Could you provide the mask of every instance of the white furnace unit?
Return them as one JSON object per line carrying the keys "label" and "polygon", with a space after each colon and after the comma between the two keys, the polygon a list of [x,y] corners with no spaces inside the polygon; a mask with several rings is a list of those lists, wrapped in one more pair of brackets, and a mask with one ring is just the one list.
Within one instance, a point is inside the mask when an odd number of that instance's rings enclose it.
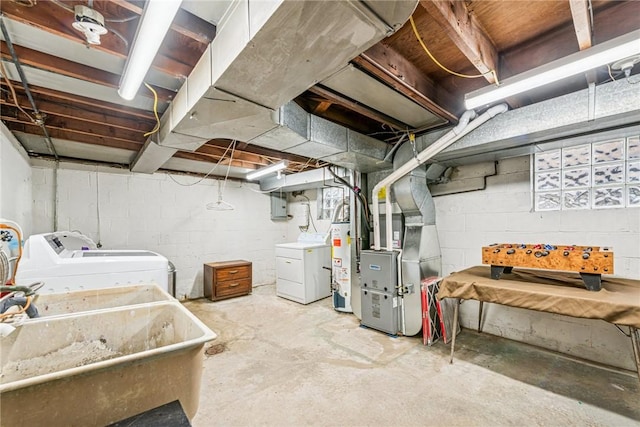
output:
{"label": "white furnace unit", "polygon": [[92,289],[141,283],[145,284],[154,283],[160,286],[163,290],[168,291],[168,259],[154,252],[138,250],[75,250],[67,249],[57,233],[31,235],[25,243],[23,257],[19,264],[16,279],[17,285],[27,285],[39,281],[44,282],[44,286],[38,293],[54,293],[85,289]]}
{"label": "white furnace unit", "polygon": [[331,248],[326,242],[325,235],[318,233],[301,233],[297,242],[280,244],[276,245],[276,294],[281,297],[301,303],[306,304],[328,297],[331,293],[330,273],[331,269]]}

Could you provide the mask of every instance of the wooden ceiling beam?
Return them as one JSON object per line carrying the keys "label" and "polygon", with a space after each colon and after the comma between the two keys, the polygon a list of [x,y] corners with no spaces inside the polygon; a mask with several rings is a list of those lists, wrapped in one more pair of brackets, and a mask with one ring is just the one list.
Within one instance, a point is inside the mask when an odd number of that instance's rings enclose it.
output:
{"label": "wooden ceiling beam", "polygon": [[[79,46],[85,46],[111,54],[119,58],[127,59],[129,47],[123,40],[111,33],[101,37],[101,45],[87,45],[83,35],[71,27],[75,19],[73,13],[67,12],[62,9],[53,2],[47,1],[39,1],[32,7],[23,7],[16,2],[2,1],[2,13],[8,18],[40,29],[52,34],[77,42]],[[154,69],[177,78],[186,78],[191,71],[193,64],[185,64],[158,53],[155,58],[152,65]]]}
{"label": "wooden ceiling beam", "polygon": [[447,0],[420,0],[420,4],[441,27],[458,48],[484,77],[490,83],[495,83],[496,79],[492,72],[498,73],[499,56],[497,49],[476,18],[468,11],[465,1]]}
{"label": "wooden ceiling beam", "polygon": [[[214,164],[218,162],[220,158],[210,154],[197,152],[180,152],[175,153],[173,157],[198,161],[202,161],[207,162]],[[245,160],[234,158],[231,162],[231,166],[249,169],[254,169],[255,167],[254,163],[243,161]],[[216,172],[217,175],[224,175],[229,164],[229,158],[224,158],[226,159],[221,161]]]}
{"label": "wooden ceiling beam", "polygon": [[[116,128],[141,132],[146,132],[151,130],[155,126],[155,122],[112,115],[98,109],[93,109],[88,106],[82,108],[66,102],[61,103],[52,101],[50,99],[40,96],[37,101],[37,106],[40,112],[50,115],[76,119],[83,121],[100,124],[107,124],[112,127]],[[20,107],[28,111],[31,111],[31,106],[25,94],[17,93],[18,98],[17,102]],[[15,106],[13,100],[10,100],[8,95],[3,93],[0,97],[0,105],[5,106]]]}
{"label": "wooden ceiling beam", "polygon": [[378,43],[359,56],[351,60],[354,64],[393,88],[426,109],[448,121],[457,122],[457,116],[461,109],[457,107],[454,97],[444,87],[437,85],[406,58],[390,47]]}
{"label": "wooden ceiling beam", "polygon": [[[109,87],[116,89],[119,87],[120,75],[115,74],[57,57],[41,52],[27,48],[14,45],[15,52],[21,64],[74,78]],[[173,91],[156,86],[152,86],[158,95],[159,101],[166,102],[172,99],[175,94]],[[12,62],[8,47],[4,41],[0,41],[0,50],[2,58]],[[153,94],[145,88],[141,87],[139,95],[153,98]]]}
{"label": "wooden ceiling beam", "polygon": [[[308,163],[310,159],[306,157],[282,152],[254,145],[244,142],[238,142],[236,149],[242,151],[259,155],[276,161],[283,160],[287,160],[293,163],[302,164]],[[222,147],[226,149],[229,145],[230,141],[226,140],[215,139],[208,142],[204,145]]]}
{"label": "wooden ceiling beam", "polygon": [[331,103],[343,106],[359,114],[386,125],[397,130],[405,130],[410,128],[408,125],[387,115],[372,109],[363,104],[361,104],[331,90],[320,85],[315,85],[308,89],[308,91],[322,97]]}
{"label": "wooden ceiling beam", "polygon": [[[34,86],[30,85],[29,88],[33,94],[44,95],[52,98],[57,102],[69,102],[83,108],[97,108],[108,111],[112,114],[119,115],[123,115],[130,118],[138,118],[147,121],[151,121],[155,122],[155,118],[152,112],[145,110],[107,102],[59,91],[39,86]],[[24,91],[20,82],[11,81],[17,93],[23,93]],[[6,86],[4,79],[0,79],[0,86]]]}
{"label": "wooden ceiling beam", "polygon": [[570,7],[573,20],[573,23],[580,50],[586,49],[592,47],[592,39],[591,22],[589,12],[589,8],[587,0],[569,0]]}
{"label": "wooden ceiling beam", "polygon": [[327,101],[320,101],[317,106],[313,109],[313,114],[317,115],[321,115],[325,113],[331,106],[333,102]]}
{"label": "wooden ceiling beam", "polygon": [[[580,51],[592,47],[592,40],[591,21],[589,11],[589,5],[587,0],[569,0],[570,8],[574,27]],[[585,77],[588,83],[595,83],[597,79],[596,71],[590,70],[585,73]]]}
{"label": "wooden ceiling beam", "polygon": [[[233,154],[234,159],[242,160],[253,165],[265,165],[269,163],[261,156],[256,154],[241,150],[236,149]],[[195,152],[215,156],[218,158],[226,157],[230,157],[231,153],[231,149],[228,149],[216,146],[204,144]]]}
{"label": "wooden ceiling beam", "polygon": [[[216,31],[216,27],[208,22],[182,9],[179,9],[170,28],[170,30],[203,44],[209,44],[215,36]],[[110,0],[110,2],[117,5],[138,15],[142,15],[143,8],[135,4],[125,0]]]}
{"label": "wooden ceiling beam", "polygon": [[[139,151],[143,144],[135,142],[95,135],[92,135],[67,129],[60,129],[47,126],[47,131],[52,139],[58,139],[107,147],[114,148],[124,149],[132,151]],[[6,120],[6,125],[10,130],[15,131],[42,136],[42,130],[39,126],[29,123],[24,123]]]}
{"label": "wooden ceiling beam", "polygon": [[[138,132],[129,130],[125,130],[112,127],[107,124],[103,124],[91,123],[76,119],[57,116],[47,116],[44,119],[44,123],[47,129],[59,129],[86,135],[91,136],[98,136],[105,137],[117,140],[130,141],[142,144],[146,139],[143,132]],[[29,118],[15,107],[3,106],[0,117],[4,120],[28,124],[33,124]]]}

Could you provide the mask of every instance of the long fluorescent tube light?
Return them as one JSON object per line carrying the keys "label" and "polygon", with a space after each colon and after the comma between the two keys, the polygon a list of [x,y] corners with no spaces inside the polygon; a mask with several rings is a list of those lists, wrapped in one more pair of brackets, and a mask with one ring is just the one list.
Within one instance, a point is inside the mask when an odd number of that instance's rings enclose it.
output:
{"label": "long fluorescent tube light", "polygon": [[133,100],[149,69],[183,0],[149,0],[143,12],[124,72],[120,82],[119,95],[126,100]]}
{"label": "long fluorescent tube light", "polygon": [[636,30],[627,34],[530,70],[502,81],[499,86],[490,86],[465,94],[465,105],[468,110],[478,108],[523,92],[599,67],[631,56],[640,54],[640,30]]}
{"label": "long fluorescent tube light", "polygon": [[280,171],[284,169],[288,166],[288,160],[284,160],[277,163],[270,165],[249,173],[245,176],[247,180],[254,180],[269,174]]}

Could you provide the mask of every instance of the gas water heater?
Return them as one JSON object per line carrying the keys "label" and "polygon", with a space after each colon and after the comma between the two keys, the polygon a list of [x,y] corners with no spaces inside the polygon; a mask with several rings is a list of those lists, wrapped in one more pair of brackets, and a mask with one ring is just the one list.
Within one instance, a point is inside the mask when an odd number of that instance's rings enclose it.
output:
{"label": "gas water heater", "polygon": [[349,222],[335,222],[331,224],[332,268],[332,298],[334,310],[349,313],[353,312],[351,305],[351,291],[352,273],[351,269],[352,255],[352,239],[350,233],[351,226]]}

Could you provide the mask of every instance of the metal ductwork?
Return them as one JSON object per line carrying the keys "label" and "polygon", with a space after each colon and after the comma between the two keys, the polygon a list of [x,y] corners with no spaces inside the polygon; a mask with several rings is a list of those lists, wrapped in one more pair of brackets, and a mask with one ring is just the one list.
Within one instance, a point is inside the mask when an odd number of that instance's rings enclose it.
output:
{"label": "metal ductwork", "polygon": [[[418,0],[380,1],[376,0],[312,1],[284,0],[269,2],[258,0],[237,0],[232,3],[219,24],[217,36],[209,46],[161,119],[161,127],[154,143],[160,146],[189,151],[195,151],[208,140],[216,138],[236,139],[290,152],[305,150],[305,156],[312,156],[302,144],[318,143],[320,158],[348,152],[350,146],[348,136],[335,142],[332,134],[318,134],[317,130],[332,131],[319,117],[310,116],[306,134],[296,123],[298,112],[293,106],[281,108],[286,103],[313,85],[345,67],[350,60],[402,26],[415,9]],[[153,172],[148,166],[157,164],[158,150],[154,150],[155,162],[144,162],[144,150],[135,161],[132,171]],[[351,145],[358,148],[362,135],[353,135]],[[336,159],[347,163],[360,153]],[[340,127],[335,133],[349,134],[346,128]],[[172,154],[169,150],[163,152],[169,159]]]}
{"label": "metal ductwork", "polygon": [[[421,324],[421,311],[413,309],[420,306],[420,285],[422,277],[439,276],[441,272],[441,254],[435,222],[436,218],[434,202],[427,186],[426,171],[426,165],[420,165],[392,185],[392,193],[404,216],[405,222],[404,238],[402,256],[402,273],[403,283],[413,284],[414,289],[404,294],[405,316],[405,333],[412,336],[419,331]],[[420,144],[417,140],[415,146],[409,140],[399,148],[394,157],[394,171],[414,157],[415,153],[423,150],[428,146]]]}
{"label": "metal ductwork", "polygon": [[306,112],[294,102],[289,102],[279,109],[272,117],[277,120],[276,127],[249,141],[253,144],[311,158],[322,160],[339,166],[365,173],[390,167],[390,162],[384,160],[391,147],[384,142],[356,132],[324,119]]}
{"label": "metal ductwork", "polygon": [[[448,166],[499,160],[505,158],[525,155],[537,152],[541,143],[550,148],[558,148],[584,142],[584,135],[611,132],[612,137],[617,137],[613,130],[640,125],[640,99],[638,86],[627,80],[621,79],[512,110],[500,115],[470,135],[464,137],[440,153],[434,156],[434,160]],[[417,138],[428,145],[440,138],[444,131],[436,131]]]}

